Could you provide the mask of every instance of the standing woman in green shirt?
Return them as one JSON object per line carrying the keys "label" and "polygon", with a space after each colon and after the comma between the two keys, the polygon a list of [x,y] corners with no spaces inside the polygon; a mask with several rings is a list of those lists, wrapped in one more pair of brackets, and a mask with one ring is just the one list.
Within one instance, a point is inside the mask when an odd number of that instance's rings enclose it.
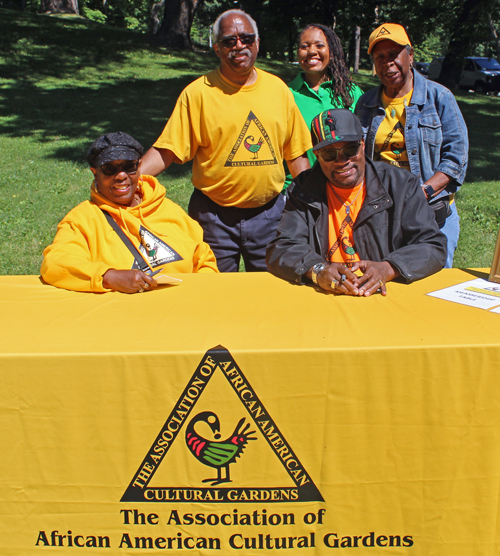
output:
{"label": "standing woman in green shirt", "polygon": [[[333,30],[321,24],[313,23],[304,28],[299,35],[297,59],[302,71],[292,82],[288,84],[294,96],[297,105],[305,121],[309,128],[314,117],[323,111],[332,108],[347,108],[353,112],[357,101],[363,92],[352,80],[350,73],[345,64],[342,46],[338,37]],[[311,149],[307,153],[311,166],[315,163],[316,158]],[[287,175],[285,188],[291,183],[291,176]]]}

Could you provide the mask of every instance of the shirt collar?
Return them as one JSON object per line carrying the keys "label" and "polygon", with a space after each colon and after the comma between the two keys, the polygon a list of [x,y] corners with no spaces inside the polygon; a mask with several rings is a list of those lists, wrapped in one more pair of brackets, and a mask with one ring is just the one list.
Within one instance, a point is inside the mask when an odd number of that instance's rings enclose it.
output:
{"label": "shirt collar", "polygon": [[[299,92],[303,89],[307,90],[316,95],[319,93],[310,87],[307,82],[304,78],[305,74],[304,72],[300,72],[294,80],[289,83],[289,87],[295,91]],[[332,80],[321,83],[320,88],[326,85],[330,86]]]}

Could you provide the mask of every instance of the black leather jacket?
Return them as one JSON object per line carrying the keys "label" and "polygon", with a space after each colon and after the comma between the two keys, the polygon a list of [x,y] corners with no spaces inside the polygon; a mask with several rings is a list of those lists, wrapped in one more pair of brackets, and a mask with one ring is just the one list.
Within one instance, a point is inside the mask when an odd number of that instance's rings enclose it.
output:
{"label": "black leather jacket", "polygon": [[[409,172],[382,162],[373,162],[365,157],[366,197],[353,228],[354,241],[361,260],[387,261],[400,272],[403,279],[409,282],[426,277],[442,269],[446,260],[447,244],[445,235],[440,232],[431,209],[420,187],[418,179]],[[317,161],[313,168],[302,172],[294,181],[277,231],[277,236],[267,247],[266,263],[271,273],[290,282],[303,283],[303,276],[314,264],[325,262],[328,249],[328,207],[326,191],[327,180]]]}

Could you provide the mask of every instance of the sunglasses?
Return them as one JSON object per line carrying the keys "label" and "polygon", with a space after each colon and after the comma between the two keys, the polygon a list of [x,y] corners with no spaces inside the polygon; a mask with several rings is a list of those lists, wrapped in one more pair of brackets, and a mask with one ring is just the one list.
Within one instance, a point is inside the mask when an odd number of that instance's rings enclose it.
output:
{"label": "sunglasses", "polygon": [[338,161],[339,157],[339,153],[343,152],[342,153],[345,158],[350,158],[355,157],[358,153],[362,142],[359,142],[354,144],[348,145],[340,149],[326,148],[320,150],[315,154],[325,162],[334,162]]}
{"label": "sunglasses", "polygon": [[116,164],[108,163],[101,166],[100,168],[103,174],[108,177],[113,176],[119,173],[124,172],[129,175],[134,174],[137,172],[139,164],[138,160],[134,161],[130,161],[122,164]]}
{"label": "sunglasses", "polygon": [[221,38],[219,41],[224,47],[229,48],[233,47],[237,44],[238,38],[243,45],[253,45],[256,38],[256,34],[242,34],[237,36],[230,36]]}

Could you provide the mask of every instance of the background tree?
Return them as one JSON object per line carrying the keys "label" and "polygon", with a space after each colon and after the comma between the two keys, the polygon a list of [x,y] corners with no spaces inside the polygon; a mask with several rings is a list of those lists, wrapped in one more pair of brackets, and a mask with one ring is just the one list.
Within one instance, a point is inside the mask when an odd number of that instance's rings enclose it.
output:
{"label": "background tree", "polygon": [[157,33],[156,37],[159,43],[163,45],[182,50],[188,50],[193,48],[191,37],[191,29],[194,17],[195,11],[198,5],[198,0],[166,0],[164,8],[164,15],[162,23]]}
{"label": "background tree", "polygon": [[79,14],[78,0],[41,0],[40,12],[45,13],[60,13]]}
{"label": "background tree", "polygon": [[493,40],[495,45],[496,55],[497,59],[500,59],[500,37],[495,23],[492,16],[491,12],[487,14],[488,22]]}

